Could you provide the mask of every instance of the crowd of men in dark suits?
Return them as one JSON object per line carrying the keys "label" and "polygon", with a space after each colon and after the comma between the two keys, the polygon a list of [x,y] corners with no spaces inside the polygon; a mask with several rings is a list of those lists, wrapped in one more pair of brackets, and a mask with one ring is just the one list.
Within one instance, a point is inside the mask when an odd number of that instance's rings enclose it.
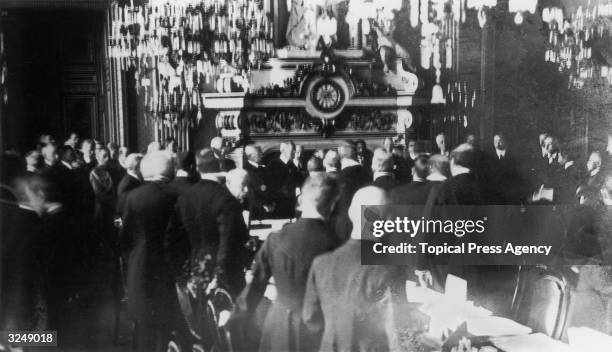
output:
{"label": "crowd of men in dark suits", "polygon": [[[443,133],[435,137],[438,154],[419,153],[415,141],[408,141],[405,152],[389,138],[372,153],[363,141],[345,142],[332,150],[317,150],[307,160],[303,148],[286,141],[280,145],[280,155],[263,164],[264,154],[258,145],[245,145],[243,168],[236,169],[221,138],[214,138],[209,147],[195,152],[177,152],[173,140],[151,143],[144,154],[128,154],[126,149],[89,140],[80,141],[75,133],[62,146],[43,135],[37,148],[23,156],[7,153],[3,156],[2,195],[3,270],[2,281],[2,329],[24,330],[58,326],[64,306],[84,295],[101,280],[94,277],[103,269],[114,273],[107,283],[113,285],[115,294],[127,296],[129,316],[134,321],[136,346],[149,352],[167,343],[172,330],[183,330],[174,284],[190,287],[195,284],[226,288],[236,299],[236,308],[228,326],[240,330],[251,322],[272,276],[279,294],[267,312],[258,342],[244,340],[246,350],[389,350],[382,302],[401,295],[402,280],[414,276],[424,284],[432,285],[437,276],[427,262],[418,263],[413,272],[380,266],[360,266],[361,205],[405,204],[409,205],[514,204],[545,203],[595,207],[612,204],[612,158],[603,152],[592,152],[585,167],[575,164],[553,136],[541,134],[539,144],[541,152],[529,160],[519,161],[508,147],[504,134],[496,133],[490,150],[479,149],[471,139],[451,151]],[[249,222],[268,218],[299,219],[270,235],[255,255],[249,248]],[[245,271],[253,262],[251,279],[245,282]],[[125,278],[125,293],[122,289],[121,272]],[[245,221],[243,210],[248,210],[249,218]],[[101,270],[101,261],[109,264]]]}

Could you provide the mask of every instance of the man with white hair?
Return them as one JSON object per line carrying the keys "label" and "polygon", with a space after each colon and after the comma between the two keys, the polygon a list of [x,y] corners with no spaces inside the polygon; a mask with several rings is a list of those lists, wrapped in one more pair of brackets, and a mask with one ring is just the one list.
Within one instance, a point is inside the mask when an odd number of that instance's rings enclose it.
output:
{"label": "man with white hair", "polygon": [[338,184],[336,180],[324,174],[320,174],[307,179],[303,185],[300,201],[301,218],[294,223],[286,225],[278,232],[271,233],[256,256],[253,268],[253,279],[240,296],[237,302],[239,315],[252,315],[263,297],[270,278],[274,277],[277,289],[277,298],[268,311],[263,328],[259,351],[313,351],[318,348],[319,336],[311,334],[304,325],[301,317],[302,305],[308,272],[313,259],[318,255],[331,251],[337,244],[326,223],[338,196]]}
{"label": "man with white hair", "polygon": [[128,192],[129,192],[142,184],[140,172],[140,163],[142,158],[142,154],[133,153],[128,155],[125,159],[124,163],[126,170],[126,174],[121,180],[117,188],[117,213],[120,217],[123,212],[123,208]]}
{"label": "man with white hair", "polygon": [[154,141],[150,143],[149,144],[147,147],[147,154],[156,152],[161,150],[161,146],[159,142],[155,141]]}
{"label": "man with white hair", "polygon": [[356,148],[353,142],[345,142],[338,147],[338,153],[341,158],[341,170],[338,177],[341,189],[340,199],[336,211],[336,215],[333,221],[336,234],[340,239],[346,240],[350,233],[351,224],[347,215],[347,211],[354,193],[360,188],[371,182],[371,170],[367,170],[356,161]]}
{"label": "man with white hair", "polygon": [[393,158],[391,153],[381,148],[374,150],[372,161],[373,180],[373,185],[381,188],[386,191],[390,191],[394,187],[397,185],[392,173],[393,169]]}
{"label": "man with white hair", "polygon": [[327,174],[336,177],[341,169],[341,160],[339,155],[336,150],[328,150],[323,159],[323,165]]}
{"label": "man with white hair", "polygon": [[393,292],[399,292],[405,283],[405,276],[400,268],[392,268],[381,265],[361,265],[361,246],[372,240],[365,237],[371,224],[365,222],[362,216],[362,206],[383,206],[389,204],[385,191],[375,186],[367,186],[357,191],[353,197],[348,213],[353,226],[349,240],[333,252],[321,255],[314,259],[309,275],[303,304],[302,315],[305,325],[314,333],[323,333],[319,351],[387,351],[397,349],[391,346],[390,334],[394,334],[388,323],[392,321],[389,307],[383,302],[389,302]]}
{"label": "man with white hair", "polygon": [[299,171],[293,162],[295,151],[295,144],[290,141],[281,143],[280,148],[280,156],[274,159],[268,164],[268,168],[270,177],[274,182],[270,184],[276,205],[274,215],[280,218],[291,218],[295,216],[296,194],[296,189],[299,188],[302,182]]}
{"label": "man with white hair", "polygon": [[248,191],[248,173],[244,169],[240,169],[236,168],[227,172],[226,177],[226,186],[230,192],[238,201],[242,203],[246,200]]}
{"label": "man with white hair", "polygon": [[176,196],[169,184],[174,169],[172,160],[162,151],[146,154],[139,164],[144,183],[127,195],[122,216],[124,224],[120,238],[121,247],[127,256],[126,294],[128,298],[128,312],[130,319],[135,321],[138,351],[152,351],[159,342],[161,346],[167,345],[171,332],[169,324],[172,314],[176,314],[177,302],[172,285],[173,281],[166,263],[164,252],[164,234],[176,202]]}

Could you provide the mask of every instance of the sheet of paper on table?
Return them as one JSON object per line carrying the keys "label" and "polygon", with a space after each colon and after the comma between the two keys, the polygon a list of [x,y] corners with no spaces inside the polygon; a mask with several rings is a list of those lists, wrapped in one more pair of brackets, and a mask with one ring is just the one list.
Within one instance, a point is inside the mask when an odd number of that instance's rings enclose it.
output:
{"label": "sheet of paper on table", "polygon": [[569,346],[542,333],[536,333],[536,334],[505,337],[490,338],[494,346],[506,352],[577,352]]}
{"label": "sheet of paper on table", "polygon": [[483,316],[481,317],[473,316],[467,318],[467,331],[474,336],[490,336],[494,337],[498,336],[521,335],[526,335],[531,333],[532,329],[507,318],[492,316]]}
{"label": "sheet of paper on table", "polygon": [[443,294],[427,287],[419,286],[414,282],[407,280],[406,283],[406,289],[407,301],[413,303],[427,303],[438,300],[443,296]]}
{"label": "sheet of paper on table", "polygon": [[448,299],[453,300],[457,302],[465,302],[467,299],[467,281],[451,274],[448,274],[446,279],[445,288],[445,295]]}
{"label": "sheet of paper on table", "polygon": [[612,349],[612,337],[601,332],[587,327],[570,327],[568,330],[568,338],[570,346],[577,351],[600,351]]}

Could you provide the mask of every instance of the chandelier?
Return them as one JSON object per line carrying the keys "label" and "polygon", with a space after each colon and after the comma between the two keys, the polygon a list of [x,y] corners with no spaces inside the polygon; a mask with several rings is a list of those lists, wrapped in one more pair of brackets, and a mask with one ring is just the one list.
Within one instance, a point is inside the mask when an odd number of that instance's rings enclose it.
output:
{"label": "chandelier", "polygon": [[272,39],[273,28],[261,0],[151,0],[141,5],[134,5],[133,1],[125,5],[113,3],[111,9],[111,34],[109,40],[109,55],[121,70],[134,69],[137,93],[144,97],[146,113],[153,118],[174,122],[183,120],[186,124],[200,119],[203,105],[199,94],[205,90],[215,90],[219,92],[248,91],[249,87],[247,75],[250,69],[275,54]]}
{"label": "chandelier", "polygon": [[587,80],[600,78],[612,85],[612,38],[611,34],[612,28],[612,0],[593,0],[565,14],[561,8],[556,6],[545,7],[542,11],[542,20],[547,24],[548,34],[545,60],[557,64],[560,72],[569,73],[569,86],[576,88],[582,88]]}

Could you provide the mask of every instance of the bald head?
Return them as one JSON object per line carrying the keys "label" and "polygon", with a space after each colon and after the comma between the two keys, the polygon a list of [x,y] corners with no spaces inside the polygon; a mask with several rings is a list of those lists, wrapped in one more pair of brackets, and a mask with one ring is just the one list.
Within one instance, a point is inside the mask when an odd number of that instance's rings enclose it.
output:
{"label": "bald head", "polygon": [[299,205],[302,212],[302,217],[307,218],[316,218],[320,217],[327,218],[330,216],[339,196],[339,185],[336,179],[323,173],[316,173],[306,179],[302,187],[302,192],[300,196]]}
{"label": "bald head", "polygon": [[218,153],[222,151],[223,145],[223,139],[220,137],[213,137],[210,143],[210,147],[214,152]]}
{"label": "bald head", "polygon": [[393,161],[392,154],[384,149],[379,148],[374,151],[372,159],[372,168],[373,172],[389,172],[393,171]]}
{"label": "bald head", "polygon": [[451,171],[454,174],[453,170],[456,165],[460,166],[465,168],[472,169],[474,165],[475,159],[475,155],[474,148],[470,144],[464,143],[455,148],[452,152],[450,157]]}
{"label": "bald head", "polygon": [[261,163],[262,156],[263,154],[261,148],[258,146],[252,145],[249,145],[245,146],[244,152],[248,160],[254,163],[259,164]]}
{"label": "bald head", "polygon": [[338,147],[338,154],[340,155],[341,159],[349,159],[354,160],[356,156],[356,149],[354,144],[350,142],[345,142]]}
{"label": "bald head", "polygon": [[154,181],[172,177],[174,168],[172,159],[170,158],[168,154],[161,151],[150,153],[143,157],[140,164],[140,168],[142,176],[145,181]]}
{"label": "bald head", "polygon": [[141,161],[143,157],[142,154],[134,153],[132,153],[127,156],[125,160],[125,168],[129,171],[134,172],[138,172],[140,164]]}
{"label": "bald head", "polygon": [[241,200],[246,198],[248,191],[247,183],[248,179],[248,174],[246,170],[238,168],[235,168],[228,172],[227,172],[225,180],[226,180],[226,186],[230,192],[236,199]]}
{"label": "bald head", "polygon": [[326,154],[323,160],[323,164],[326,172],[336,172],[340,170],[341,165],[341,161],[340,156],[337,151],[333,150],[329,150]]}
{"label": "bald head", "polygon": [[349,217],[353,226],[353,229],[351,234],[351,238],[356,239],[362,239],[362,231],[371,228],[373,221],[378,219],[362,219],[362,206],[386,206],[389,202],[384,190],[374,186],[367,186],[357,191],[353,197],[348,212]]}
{"label": "bald head", "polygon": [[149,144],[147,147],[147,154],[149,153],[153,153],[161,150],[161,147],[159,142],[155,141],[150,143]]}

